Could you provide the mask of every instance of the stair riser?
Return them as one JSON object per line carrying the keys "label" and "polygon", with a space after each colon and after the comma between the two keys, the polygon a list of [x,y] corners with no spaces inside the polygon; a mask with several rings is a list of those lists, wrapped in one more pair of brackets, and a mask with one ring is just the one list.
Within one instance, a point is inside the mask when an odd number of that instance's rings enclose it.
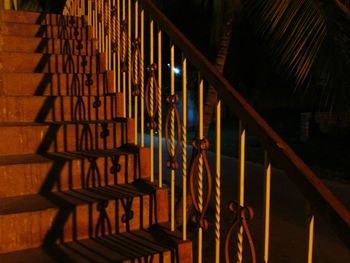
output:
{"label": "stair riser", "polygon": [[90,26],[86,27],[79,28],[69,27],[53,26],[43,25],[36,25],[16,23],[3,23],[0,33],[4,35],[8,35],[20,37],[33,37],[52,38],[75,39],[92,39],[93,35],[93,31]]}
{"label": "stair riser", "polygon": [[[140,176],[145,177],[148,173],[141,173],[139,176],[137,157],[133,154],[124,154],[113,157],[114,161],[112,161],[112,157],[98,157],[95,163],[91,162],[87,158],[83,159],[67,160],[54,163],[55,162],[30,163],[26,164],[8,165],[0,166],[0,198],[36,194],[38,194],[43,191],[49,191],[53,192],[70,190],[93,186],[93,184],[103,186],[117,184],[131,183]],[[100,175],[93,177],[91,172],[94,164],[96,164]]]}
{"label": "stair riser", "polygon": [[87,17],[71,17],[54,14],[47,14],[31,12],[27,12],[11,11],[7,10],[2,12],[1,17],[3,22],[21,23],[30,24],[34,24],[57,25],[62,25],[62,19],[66,24],[80,27],[87,24]]}
{"label": "stair riser", "polygon": [[[101,235],[101,226],[98,228],[100,213],[97,209],[97,202],[91,205],[83,204],[76,207],[70,211],[66,209],[50,209],[34,212],[22,213],[7,215],[0,215],[0,253],[4,253],[19,250],[37,247],[55,242],[66,242],[78,239],[93,237]],[[122,201],[118,200],[116,206],[116,201],[110,200],[106,209],[111,228],[111,233],[131,231],[139,229],[142,227],[146,228],[150,226],[150,199],[148,195],[141,198],[137,196],[133,198],[131,209],[135,215],[131,220],[123,222],[122,219],[125,212]],[[124,205],[128,202],[124,199]],[[154,207],[153,209],[153,219],[154,217]]]}
{"label": "stair riser", "polygon": [[[79,125],[62,125],[40,126],[26,126],[4,127],[1,128],[0,133],[1,138],[7,138],[0,145],[0,155],[23,154],[50,152],[77,151],[100,149],[110,149],[118,147],[127,142],[126,138],[123,141],[122,136],[125,138],[128,131],[128,126],[118,123],[110,124],[105,129],[101,124]],[[129,134],[129,141],[132,137],[132,134]]]}
{"label": "stair riser", "polygon": [[62,54],[85,55],[96,55],[96,41],[92,40],[60,40],[56,39],[40,38],[28,38],[9,36],[0,36],[0,49],[4,52],[19,52],[34,53],[57,54]]}
{"label": "stair riser", "polygon": [[[106,77],[102,74],[79,74],[75,75],[69,74],[51,74],[29,73],[24,74],[14,73],[2,73],[0,76],[0,96],[26,96],[30,95],[59,96],[81,95],[85,96],[90,95],[102,95],[107,93],[107,91],[113,89],[113,78]],[[76,88],[75,83],[78,83],[78,88]]]}
{"label": "stair riser", "polygon": [[40,54],[20,53],[14,53],[0,53],[0,72],[4,72],[39,73],[91,73],[102,72],[106,69],[104,59],[100,59],[96,56],[81,56],[59,55]]}
{"label": "stair riser", "polygon": [[119,101],[123,98],[119,96],[91,97],[21,97],[0,97],[0,106],[1,104],[0,119],[1,122],[31,122],[54,121],[98,120],[110,120],[115,117],[121,117],[123,111],[121,107],[124,105]]}

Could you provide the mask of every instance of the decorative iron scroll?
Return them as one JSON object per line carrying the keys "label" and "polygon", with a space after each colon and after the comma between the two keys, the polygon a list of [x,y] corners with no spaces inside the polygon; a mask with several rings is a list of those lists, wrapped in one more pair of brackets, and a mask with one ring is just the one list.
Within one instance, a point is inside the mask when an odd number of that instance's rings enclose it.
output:
{"label": "decorative iron scroll", "polygon": [[[177,95],[173,94],[175,95],[171,95],[166,98],[167,103],[170,105],[167,115],[166,119],[165,126],[166,147],[169,158],[167,162],[167,167],[171,170],[175,170],[179,168],[179,165],[177,161],[177,156],[180,149],[181,139],[181,124],[178,111],[176,107],[176,105],[179,99]],[[174,114],[176,122],[177,132],[177,141],[176,146],[174,152],[172,152],[171,145],[169,142],[169,126],[171,119],[172,114]],[[172,133],[175,131],[171,130],[170,132]],[[172,138],[174,134],[170,134]]]}
{"label": "decorative iron scroll", "polygon": [[225,242],[225,262],[228,263],[233,261],[230,261],[229,245],[231,237],[236,233],[237,234],[240,229],[241,225],[243,227],[243,231],[247,237],[250,249],[251,259],[252,263],[256,263],[256,256],[255,249],[252,237],[248,226],[247,221],[252,219],[254,215],[254,213],[252,208],[248,206],[241,206],[236,202],[231,202],[229,205],[229,209],[233,214],[234,212],[235,219],[233,223],[229,229],[226,235]]}
{"label": "decorative iron scroll", "polygon": [[[205,151],[209,149],[209,144],[208,139],[204,138],[202,139],[195,139],[192,144],[192,145],[197,152],[194,160],[192,163],[190,171],[190,192],[193,204],[196,212],[192,219],[196,223],[206,231],[208,227],[208,221],[204,218],[207,209],[209,205],[211,195],[212,187],[212,180],[210,168],[208,162]],[[198,170],[203,169],[199,166],[201,157],[202,158],[207,177],[207,182],[208,184],[206,198],[203,202],[204,204],[201,210],[199,206],[199,201],[196,197],[195,184],[195,177],[198,176],[198,171],[196,171],[196,167]]]}
{"label": "decorative iron scroll", "polygon": [[132,93],[133,96],[139,96],[140,94],[140,77],[142,73],[141,50],[141,46],[140,39],[136,38],[133,43],[132,46],[133,46],[133,50],[131,62],[132,62],[131,67],[131,78],[133,90]]}
{"label": "decorative iron scroll", "polygon": [[97,19],[100,24],[102,21],[102,13],[103,5],[102,0],[98,0],[97,9],[97,14],[98,12],[97,17]]}
{"label": "decorative iron scroll", "polygon": [[127,49],[128,37],[128,33],[127,31],[128,29],[126,20],[124,20],[121,25],[121,35],[120,33],[121,41],[121,61],[122,69],[121,67],[122,72],[127,72]]}
{"label": "decorative iron scroll", "polygon": [[[158,108],[158,91],[159,89],[157,81],[155,74],[156,69],[157,71],[157,66],[155,63],[147,67],[147,71],[149,72],[149,77],[147,81],[145,92],[145,103],[147,112],[149,117],[149,122],[148,120],[147,126],[149,129],[153,129],[157,128],[157,124],[155,120],[155,118]],[[151,98],[151,88],[153,88],[153,93],[152,91],[153,96]]]}
{"label": "decorative iron scroll", "polygon": [[103,200],[99,202],[97,206],[97,210],[100,214],[98,220],[95,232],[95,236],[98,236],[100,231],[101,231],[102,236],[105,236],[106,234],[106,225],[107,227],[107,234],[112,234],[111,223],[107,213],[106,209],[108,206],[108,202],[107,200]]}
{"label": "decorative iron scroll", "polygon": [[96,187],[96,180],[97,182],[97,186],[100,187],[101,187],[101,174],[97,165],[97,158],[95,157],[90,157],[92,158],[88,158],[89,163],[90,163],[89,167],[85,181],[85,188],[89,188],[90,183],[90,181],[93,188]]}
{"label": "decorative iron scroll", "polygon": [[118,48],[117,43],[117,36],[116,32],[117,24],[117,7],[115,6],[114,5],[111,9],[112,27],[112,42],[111,49],[112,47],[112,52],[115,53],[119,50],[116,49]]}
{"label": "decorative iron scroll", "polygon": [[104,11],[105,15],[104,17],[105,29],[104,27],[105,31],[105,35],[109,35],[110,19],[110,14],[111,16],[110,9],[110,1],[106,0],[104,0]]}

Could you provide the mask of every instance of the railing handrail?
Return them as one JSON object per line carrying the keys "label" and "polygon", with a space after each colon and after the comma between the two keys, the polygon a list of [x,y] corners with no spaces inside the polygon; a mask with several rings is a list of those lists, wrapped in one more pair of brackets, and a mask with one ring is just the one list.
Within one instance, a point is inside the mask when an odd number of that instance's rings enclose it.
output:
{"label": "railing handrail", "polygon": [[316,175],[266,122],[223,76],[217,70],[209,61],[161,11],[149,0],[139,0],[140,4],[157,23],[162,30],[165,31],[173,42],[200,72],[203,77],[217,90],[219,98],[239,117],[247,128],[249,128],[268,152],[274,160],[280,164],[290,178],[299,188],[311,204],[313,208],[321,214],[338,234],[349,248],[350,246],[350,212],[334,195],[323,183]]}

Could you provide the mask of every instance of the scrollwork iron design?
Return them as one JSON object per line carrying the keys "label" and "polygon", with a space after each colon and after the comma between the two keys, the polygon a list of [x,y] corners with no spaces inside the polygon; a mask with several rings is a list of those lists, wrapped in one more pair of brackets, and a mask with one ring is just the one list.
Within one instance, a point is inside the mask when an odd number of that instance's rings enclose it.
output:
{"label": "scrollwork iron design", "polygon": [[[167,162],[167,167],[172,170],[175,170],[179,168],[179,165],[177,161],[177,156],[180,149],[181,139],[181,124],[178,111],[176,107],[176,105],[179,100],[178,96],[174,94],[175,95],[171,95],[166,98],[167,103],[170,105],[167,115],[166,119],[165,126],[166,147],[169,158]],[[177,130],[177,140],[176,145],[174,151],[172,151],[171,147],[171,143],[169,143],[169,126],[171,119],[172,114],[174,114]],[[171,129],[170,133],[171,133],[172,137],[174,136],[173,132],[175,132]]]}
{"label": "scrollwork iron design", "polygon": [[[205,213],[208,208],[211,196],[212,186],[212,181],[210,168],[208,162],[206,155],[206,151],[209,147],[209,143],[207,139],[203,138],[204,139],[195,139],[192,144],[193,147],[197,152],[191,166],[190,173],[190,193],[195,210],[195,214],[192,219],[196,223],[198,224],[201,229],[207,230],[208,226],[208,222],[205,218]],[[200,202],[199,198],[203,198],[203,194],[197,198],[195,188],[195,180],[199,174],[199,170],[202,170],[200,159],[204,161],[203,162],[206,172],[208,184],[207,187],[207,192],[205,200],[202,200],[204,204],[201,210],[200,206]]]}
{"label": "scrollwork iron design", "polygon": [[126,20],[123,20],[121,26],[120,30],[121,46],[121,58],[120,56],[121,62],[121,71],[123,72],[127,72],[127,49],[128,37],[128,33],[127,31],[128,29]]}
{"label": "scrollwork iron design", "polygon": [[[155,118],[158,108],[158,91],[159,89],[157,81],[155,74],[156,69],[157,71],[157,66],[155,63],[147,67],[147,69],[149,73],[149,77],[147,81],[145,92],[145,100],[146,110],[148,114],[149,120],[147,123],[147,126],[149,129],[153,129],[157,128],[157,124],[155,120]],[[151,88],[153,88],[153,93],[152,91],[153,96],[151,98]]]}
{"label": "scrollwork iron design", "polygon": [[133,88],[132,95],[135,96],[139,96],[140,94],[140,79],[139,79],[142,73],[141,52],[140,50],[141,48],[140,38],[136,38],[133,43],[132,46],[133,46],[133,50],[131,62],[132,62],[131,67],[131,79]]}
{"label": "scrollwork iron design", "polygon": [[247,222],[248,221],[252,219],[254,215],[253,209],[251,207],[247,206],[241,206],[236,202],[232,201],[229,205],[229,210],[233,213],[235,218],[233,223],[228,230],[225,240],[225,262],[228,263],[233,261],[230,261],[230,240],[235,233],[238,234],[238,230],[239,232],[240,230],[241,225],[243,227],[243,231],[247,238],[249,245],[251,257],[251,261],[252,263],[256,263],[256,256],[255,249],[253,241]]}

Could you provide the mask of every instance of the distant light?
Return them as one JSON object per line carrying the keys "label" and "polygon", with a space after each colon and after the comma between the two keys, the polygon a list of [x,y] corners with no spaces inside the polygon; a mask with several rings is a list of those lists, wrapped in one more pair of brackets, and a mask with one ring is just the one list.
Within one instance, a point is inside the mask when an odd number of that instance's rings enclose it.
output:
{"label": "distant light", "polygon": [[[177,75],[181,73],[181,70],[179,68],[175,67],[173,67],[173,72]],[[170,68],[170,64],[168,62],[167,66]]]}
{"label": "distant light", "polygon": [[180,69],[175,67],[174,66],[173,70],[175,74],[180,74]]}

